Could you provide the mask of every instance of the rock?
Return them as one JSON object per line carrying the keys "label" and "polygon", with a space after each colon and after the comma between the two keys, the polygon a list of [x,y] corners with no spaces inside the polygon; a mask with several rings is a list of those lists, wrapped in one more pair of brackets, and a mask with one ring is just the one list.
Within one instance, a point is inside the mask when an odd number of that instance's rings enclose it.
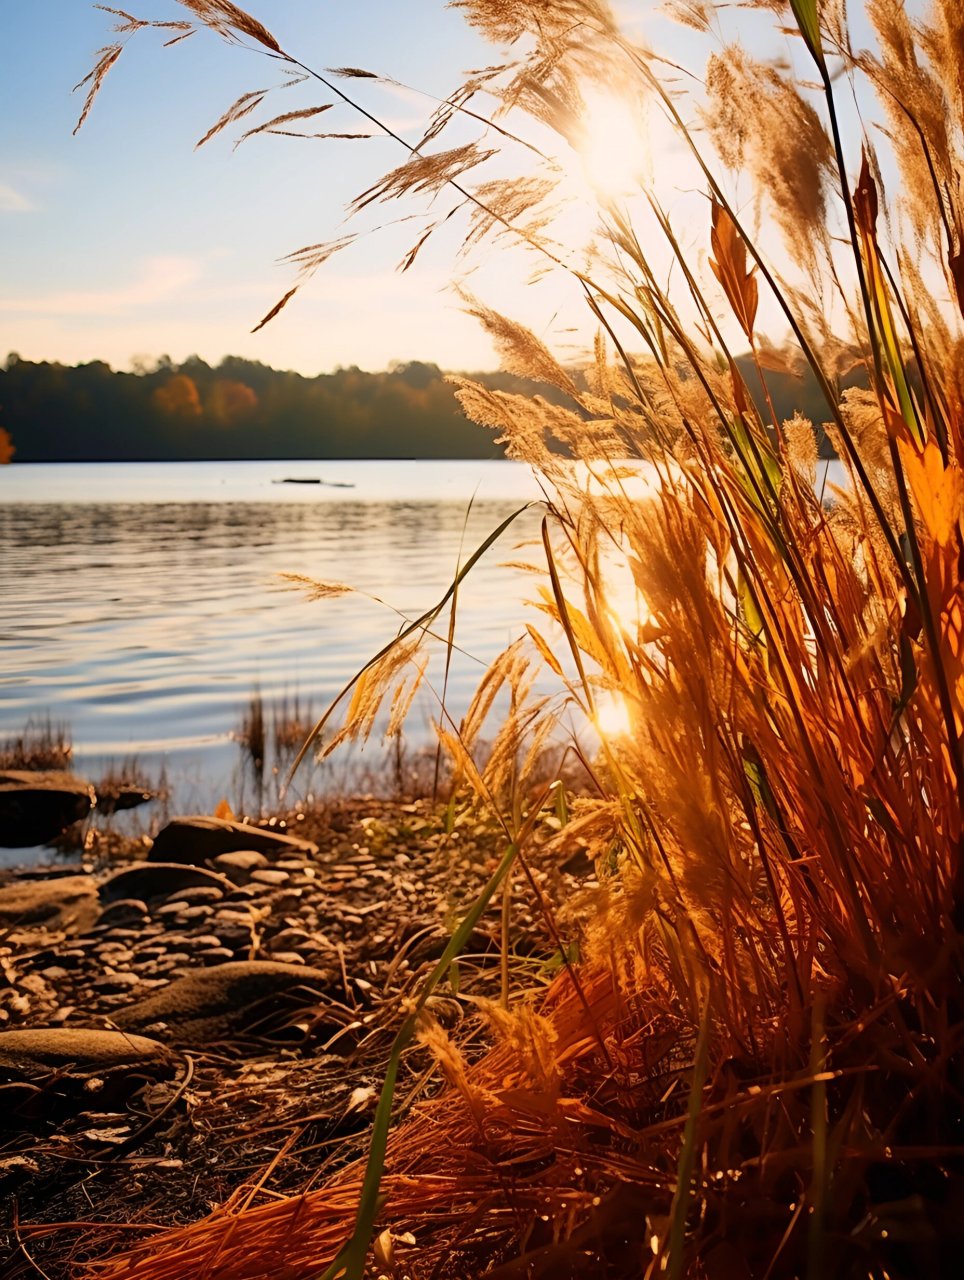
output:
{"label": "rock", "polygon": [[244,850],[252,850],[277,856],[292,855],[312,855],[317,853],[317,846],[273,829],[264,829],[250,825],[204,816],[174,818],[158,835],[149,855],[150,861],[183,863],[197,865],[216,858],[221,854]]}
{"label": "rock", "polygon": [[330,987],[331,975],[326,971],[305,966],[267,961],[235,961],[214,966],[182,977],[143,1000],[113,1013],[113,1020],[120,1027],[135,1031],[156,1027],[156,1035],[175,1042],[203,1042],[223,1038],[261,1023],[280,1008],[297,1008],[316,1004]]}
{"label": "rock", "polygon": [[91,785],[69,773],[52,771],[0,771],[0,846],[18,848],[44,844],[60,835],[69,826],[88,815],[96,799]]}
{"label": "rock", "polygon": [[0,1077],[19,1079],[45,1075],[71,1068],[81,1073],[98,1073],[121,1067],[171,1063],[173,1059],[165,1046],[153,1040],[121,1032],[71,1028],[39,1028],[0,1032]]}
{"label": "rock", "polygon": [[115,965],[128,963],[133,955],[133,951],[129,948],[120,943],[106,943],[96,949],[96,954],[102,963]]}
{"label": "rock", "polygon": [[186,904],[177,899],[172,899],[157,907],[153,913],[156,918],[165,920],[179,918],[184,910],[188,909]]}
{"label": "rock", "polygon": [[121,900],[135,898],[149,904],[178,896],[185,890],[199,886],[218,889],[222,894],[230,891],[233,886],[228,880],[212,871],[178,863],[161,863],[152,861],[138,863],[117,873],[101,884],[99,893],[102,901],[106,903],[114,903]]}
{"label": "rock", "polygon": [[184,921],[195,923],[211,915],[213,909],[210,905],[204,904],[200,904],[195,906],[186,905],[180,912],[180,919]]}
{"label": "rock", "polygon": [[103,995],[117,994],[128,991],[140,984],[140,977],[128,971],[122,971],[96,979],[91,983],[94,990]]}
{"label": "rock", "polygon": [[36,926],[71,933],[81,933],[92,926],[98,915],[99,906],[95,880],[89,875],[73,875],[62,877],[28,880],[13,883],[0,890],[0,925],[7,927]]}
{"label": "rock", "polygon": [[268,859],[261,853],[255,850],[238,850],[217,855],[211,860],[212,866],[238,886],[246,884],[254,872],[269,867]]}
{"label": "rock", "polygon": [[264,869],[251,872],[251,881],[273,887],[277,887],[286,884],[289,879],[289,875],[288,871],[273,869]]}
{"label": "rock", "polygon": [[178,892],[177,900],[186,904],[195,905],[214,904],[224,899],[225,894],[219,887],[207,886],[196,886]]}
{"label": "rock", "polygon": [[156,799],[156,794],[144,787],[123,783],[113,784],[109,783],[105,784],[99,783],[96,792],[96,807],[99,813],[108,815],[133,809]]}
{"label": "rock", "polygon": [[108,924],[114,926],[142,922],[148,911],[147,905],[143,900],[130,898],[121,898],[111,903],[102,910],[98,919],[98,924]]}

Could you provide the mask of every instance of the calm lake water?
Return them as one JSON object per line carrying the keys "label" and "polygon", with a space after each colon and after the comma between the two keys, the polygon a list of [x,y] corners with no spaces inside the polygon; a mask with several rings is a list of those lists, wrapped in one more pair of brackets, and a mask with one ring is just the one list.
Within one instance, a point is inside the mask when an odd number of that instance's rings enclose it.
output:
{"label": "calm lake water", "polygon": [[[164,765],[177,808],[186,809],[236,797],[239,750],[235,737],[252,691],[260,689],[267,708],[295,695],[319,712],[362,662],[397,632],[400,613],[412,619],[440,599],[459,563],[511,512],[539,492],[527,468],[509,462],[278,462],[166,464],[17,464],[0,470],[0,739],[18,732],[29,719],[49,717],[70,727],[77,770],[91,776],[135,753],[153,775]],[[519,573],[500,566],[539,525],[536,513],[529,513],[485,555],[460,595],[457,637],[472,657],[456,656],[449,683],[451,709],[463,710],[487,662],[520,631],[526,616]],[[380,605],[358,594],[312,602],[283,583],[282,572],[346,583],[385,602]],[[413,739],[428,738],[428,703],[411,720]],[[324,485],[275,483],[287,477],[322,477]],[[375,745],[367,759],[380,768]]]}
{"label": "calm lake water", "polygon": [[[223,797],[237,804],[242,773],[237,735],[252,692],[260,689],[267,711],[296,696],[317,715],[361,665],[397,632],[400,614],[412,620],[439,600],[464,560],[509,513],[540,492],[528,468],[509,462],[277,462],[13,465],[0,470],[0,740],[47,716],[73,734],[76,769],[94,779],[134,754],[154,779],[163,767],[175,810],[207,809]],[[521,631],[531,611],[523,601],[533,584],[503,561],[520,558],[518,546],[538,534],[539,511],[531,509],[488,551],[460,591],[456,640],[468,653],[454,655],[446,703],[456,717],[464,710],[487,663]],[[360,593],[311,602],[280,578],[284,572],[350,584]],[[406,737],[415,744],[430,742],[429,715],[438,705],[429,690],[408,723]],[[323,775],[300,775],[300,787],[345,784],[351,780],[344,757],[336,757]],[[386,774],[392,762],[376,741],[351,765]],[[281,484],[287,478],[321,478],[326,484]],[[441,688],[441,663],[429,668]],[[841,480],[838,463],[829,478]]]}

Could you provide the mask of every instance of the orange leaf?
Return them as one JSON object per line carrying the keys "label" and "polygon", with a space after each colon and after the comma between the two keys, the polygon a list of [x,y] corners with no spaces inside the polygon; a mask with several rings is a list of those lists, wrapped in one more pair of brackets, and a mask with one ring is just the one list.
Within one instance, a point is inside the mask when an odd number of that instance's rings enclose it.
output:
{"label": "orange leaf", "polygon": [[920,452],[905,437],[897,441],[905,472],[921,518],[931,539],[941,547],[949,544],[962,512],[964,493],[961,470],[955,464],[945,468],[937,443],[929,440]]}
{"label": "orange leaf", "polygon": [[729,303],[747,338],[751,341],[758,303],[758,286],[753,270],[748,271],[746,247],[729,212],[714,199],[712,206],[711,246],[716,259],[710,259],[710,265],[723,289]]}

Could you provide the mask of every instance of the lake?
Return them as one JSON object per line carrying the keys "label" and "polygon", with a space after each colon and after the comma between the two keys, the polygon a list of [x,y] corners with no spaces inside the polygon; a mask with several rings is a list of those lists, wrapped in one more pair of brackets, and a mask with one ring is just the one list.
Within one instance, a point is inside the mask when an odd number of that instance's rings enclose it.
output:
{"label": "lake", "polygon": [[[396,633],[401,615],[412,619],[439,600],[463,559],[510,513],[539,492],[528,468],[506,461],[276,462],[21,464],[0,468],[0,739],[16,734],[28,720],[47,717],[71,729],[76,770],[91,777],[135,754],[153,776],[163,765],[177,808],[188,809],[235,799],[240,752],[235,738],[252,692],[259,689],[268,709],[296,696],[318,713],[364,661]],[[463,710],[486,664],[522,629],[526,614],[519,573],[500,566],[522,538],[538,533],[538,513],[531,512],[486,553],[459,596],[457,637],[471,655],[455,655],[449,682],[449,703],[456,714]],[[354,594],[312,602],[284,583],[283,572],[345,583],[385,603]],[[428,741],[429,693],[409,725],[414,741]],[[288,478],[321,478],[326,484],[278,484]],[[376,745],[367,750],[371,767],[381,767]]]}
{"label": "lake", "polygon": [[[99,464],[18,464],[0,469],[0,740],[47,716],[69,728],[77,771],[94,779],[134,755],[151,779],[163,768],[176,810],[208,809],[223,798],[238,803],[242,759],[237,737],[251,695],[259,689],[268,713],[295,698],[318,715],[360,665],[396,634],[401,617],[413,619],[440,599],[463,560],[513,511],[540,492],[528,467],[505,461],[256,462]],[[467,652],[453,655],[446,703],[456,718],[465,709],[486,664],[520,632],[531,612],[524,600],[534,584],[503,561],[520,558],[519,544],[538,535],[539,510],[528,510],[485,555],[459,593],[457,641]],[[286,572],[351,585],[359,593],[310,602],[280,576]],[[406,728],[407,739],[417,746],[431,741],[429,717],[439,706],[427,687]],[[376,741],[350,763],[377,782],[393,765]],[[340,772],[337,756],[323,774],[300,774],[298,788],[341,785],[359,773]],[[322,479],[324,484],[286,484],[285,479]],[[441,663],[429,672],[441,688]],[[840,464],[833,464],[832,480],[842,480]]]}

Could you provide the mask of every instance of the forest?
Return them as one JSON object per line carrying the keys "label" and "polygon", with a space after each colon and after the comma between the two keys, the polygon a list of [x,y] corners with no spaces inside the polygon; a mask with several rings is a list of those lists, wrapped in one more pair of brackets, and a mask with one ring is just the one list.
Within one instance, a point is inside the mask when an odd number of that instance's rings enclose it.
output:
{"label": "forest", "polygon": [[[177,365],[164,355],[152,363],[135,360],[132,372],[116,371],[101,360],[69,367],[55,362],[31,362],[11,353],[0,367],[0,426],[6,433],[14,462],[287,459],[483,458],[500,456],[504,451],[491,431],[467,419],[445,374],[434,363],[408,362],[377,373],[350,367],[311,377],[228,355],[214,367],[195,355]],[[788,418],[797,410],[820,422],[820,392],[814,377],[784,371],[770,374],[769,390],[778,412]],[[555,404],[562,398],[556,388],[506,373],[482,373],[472,377],[492,390],[541,396]],[[842,384],[851,385],[858,376],[852,373]],[[749,355],[736,360],[753,367]]]}

